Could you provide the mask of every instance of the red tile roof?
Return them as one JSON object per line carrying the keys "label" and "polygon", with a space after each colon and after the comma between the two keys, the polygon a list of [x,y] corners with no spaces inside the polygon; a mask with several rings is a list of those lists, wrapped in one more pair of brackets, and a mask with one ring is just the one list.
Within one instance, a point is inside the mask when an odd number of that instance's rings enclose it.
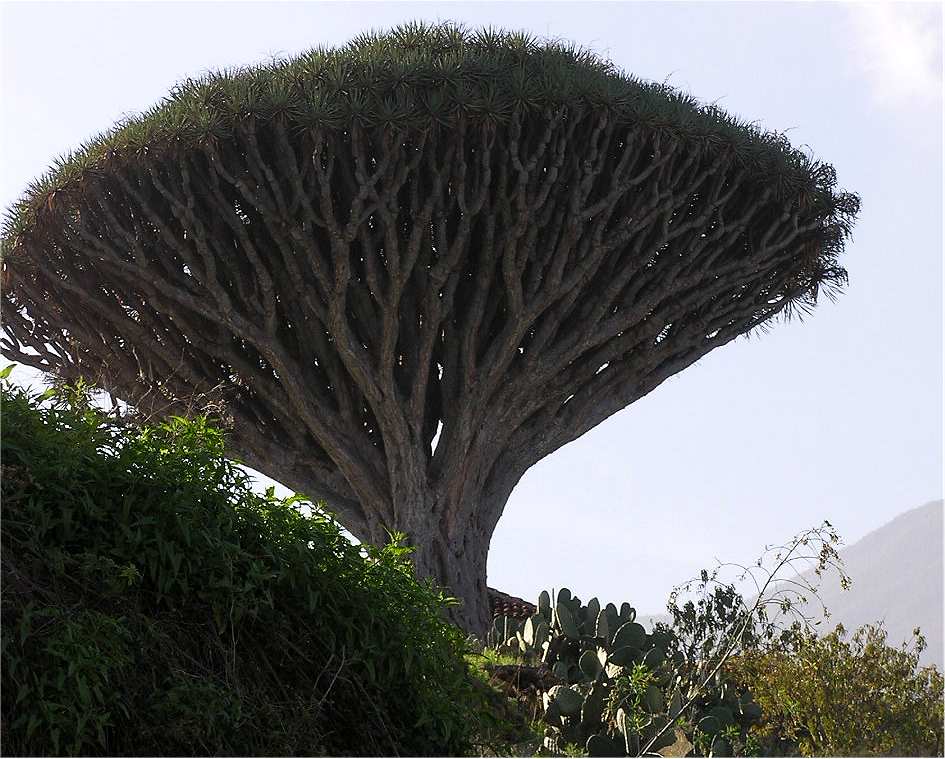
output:
{"label": "red tile roof", "polygon": [[488,588],[488,596],[493,618],[494,617],[508,616],[516,619],[525,619],[536,613],[537,609],[535,605],[524,600],[501,592],[492,588]]}

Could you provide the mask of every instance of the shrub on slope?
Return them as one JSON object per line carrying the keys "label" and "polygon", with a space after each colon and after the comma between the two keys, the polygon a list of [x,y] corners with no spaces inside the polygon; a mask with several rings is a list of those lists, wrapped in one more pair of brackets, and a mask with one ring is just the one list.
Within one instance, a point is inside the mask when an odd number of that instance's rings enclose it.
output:
{"label": "shrub on slope", "polygon": [[841,625],[821,639],[812,633],[798,636],[788,650],[749,650],[732,662],[731,676],[752,690],[764,716],[756,735],[773,751],[787,747],[803,756],[943,756],[943,699],[945,692],[942,675],[934,666],[919,667],[919,656],[926,643],[917,632],[911,648],[904,644],[899,649],[888,645],[883,625],[864,625],[849,637]]}
{"label": "shrub on slope", "polygon": [[2,394],[2,750],[4,754],[291,755],[455,754],[468,750],[467,684],[462,635],[439,617],[444,600],[436,590],[413,579],[406,550],[394,544],[362,554],[327,515],[303,515],[298,498],[284,500],[252,492],[245,474],[223,456],[223,435],[204,420],[177,419],[140,429],[122,425],[89,406],[80,393],[59,393],[43,401],[3,383]]}

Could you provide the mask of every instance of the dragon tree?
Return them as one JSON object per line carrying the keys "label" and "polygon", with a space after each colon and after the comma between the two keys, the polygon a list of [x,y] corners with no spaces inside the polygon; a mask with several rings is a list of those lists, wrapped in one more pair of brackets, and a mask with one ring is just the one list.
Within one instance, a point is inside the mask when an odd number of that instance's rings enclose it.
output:
{"label": "dragon tree", "polygon": [[295,489],[327,502],[343,524],[363,541],[384,542],[389,530],[403,531],[414,546],[417,572],[442,583],[464,602],[451,613],[470,632],[487,626],[486,562],[490,539],[513,488],[527,469],[714,349],[839,290],[847,275],[838,260],[858,210],[858,197],[838,189],[834,169],[791,147],[783,136],[764,132],[671,88],[634,79],[587,51],[511,33],[413,24],[286,60],[185,81],[150,111],[122,122],[57,163],[8,213],[3,238],[3,355],[66,379],[92,378],[113,395],[152,413],[180,411],[196,398],[217,399],[226,412],[233,456]]}

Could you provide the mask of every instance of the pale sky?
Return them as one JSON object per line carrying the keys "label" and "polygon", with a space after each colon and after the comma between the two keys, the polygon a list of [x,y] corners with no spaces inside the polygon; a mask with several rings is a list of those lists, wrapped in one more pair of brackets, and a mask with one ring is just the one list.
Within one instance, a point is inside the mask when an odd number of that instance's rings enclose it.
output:
{"label": "pale sky", "polygon": [[148,108],[181,79],[220,67],[253,63],[325,43],[338,44],[365,30],[422,18],[525,30],[590,46],[636,76],[669,83],[779,132],[837,168],[840,185],[862,195],[862,213],[844,258],[851,284],[835,305],[826,301],[803,323],[777,324],[770,333],[724,346],[530,470],[516,488],[494,536],[489,563],[489,585],[532,599],[542,587],[566,585],[584,598],[630,602],[643,612],[661,612],[670,589],[716,559],[751,562],[764,547],[828,518],[850,543],[906,510],[942,496],[942,14],[940,4],[714,3],[443,3],[6,3],[0,6],[0,205],[7,209],[27,183],[59,156],[124,115]]}

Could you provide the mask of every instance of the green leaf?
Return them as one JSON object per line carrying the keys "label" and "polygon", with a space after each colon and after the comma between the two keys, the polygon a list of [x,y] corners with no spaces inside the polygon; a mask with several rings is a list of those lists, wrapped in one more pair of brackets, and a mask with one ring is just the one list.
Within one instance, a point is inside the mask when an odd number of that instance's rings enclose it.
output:
{"label": "green leaf", "polygon": [[559,626],[563,634],[570,639],[577,639],[579,636],[579,632],[571,611],[565,603],[559,602],[556,607],[556,615]]}
{"label": "green leaf", "polygon": [[612,647],[617,648],[626,646],[630,646],[637,649],[642,649],[646,641],[646,633],[644,628],[636,622],[627,622],[618,628],[614,635],[612,642]]}
{"label": "green leaf", "polygon": [[620,757],[627,756],[624,748],[615,741],[604,735],[600,734],[594,734],[587,739],[586,746],[586,752],[591,757]]}
{"label": "green leaf", "polygon": [[597,651],[593,651],[589,649],[582,654],[578,660],[578,666],[585,677],[589,680],[595,680],[603,668],[597,656]]}
{"label": "green leaf", "polygon": [[570,687],[565,685],[558,685],[553,687],[548,691],[548,695],[551,702],[557,704],[562,714],[566,715],[570,715],[579,713],[583,703],[583,699],[579,693]]}

